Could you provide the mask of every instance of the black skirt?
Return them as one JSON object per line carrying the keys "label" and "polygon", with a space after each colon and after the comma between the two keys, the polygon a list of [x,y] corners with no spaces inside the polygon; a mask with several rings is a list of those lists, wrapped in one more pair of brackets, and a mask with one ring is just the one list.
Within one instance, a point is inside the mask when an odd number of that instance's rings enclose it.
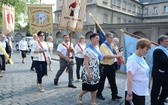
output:
{"label": "black skirt", "polygon": [[21,52],[22,58],[26,58],[26,56],[27,50],[21,50]]}
{"label": "black skirt", "polygon": [[96,91],[98,88],[98,83],[93,85],[92,84],[82,83],[82,90],[85,91]]}

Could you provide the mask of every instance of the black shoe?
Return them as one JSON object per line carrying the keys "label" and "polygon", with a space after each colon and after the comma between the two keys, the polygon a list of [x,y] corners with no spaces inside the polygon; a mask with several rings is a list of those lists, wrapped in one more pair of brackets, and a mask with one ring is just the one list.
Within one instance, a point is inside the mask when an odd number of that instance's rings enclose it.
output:
{"label": "black shoe", "polygon": [[72,84],[73,85],[68,85],[68,87],[73,88],[78,88]]}
{"label": "black shoe", "polygon": [[95,96],[99,99],[104,100],[106,99],[101,95],[100,95]]}
{"label": "black shoe", "polygon": [[115,95],[117,96],[113,96],[112,99],[113,100],[117,100],[123,98],[121,96]]}
{"label": "black shoe", "polygon": [[58,86],[56,85],[58,85],[58,81],[54,79],[54,85]]}
{"label": "black shoe", "polygon": [[32,68],[29,69],[32,71],[34,71],[34,69]]}

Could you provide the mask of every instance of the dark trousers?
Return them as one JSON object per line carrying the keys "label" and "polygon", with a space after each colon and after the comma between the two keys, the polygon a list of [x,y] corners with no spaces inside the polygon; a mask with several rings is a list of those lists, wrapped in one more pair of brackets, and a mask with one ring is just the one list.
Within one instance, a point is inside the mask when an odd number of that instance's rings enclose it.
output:
{"label": "dark trousers", "polygon": [[40,84],[42,83],[42,77],[45,75],[47,75],[47,62],[43,61],[36,61],[36,66],[35,67],[37,75],[37,83]]}
{"label": "dark trousers", "polygon": [[[134,93],[132,94],[133,96],[132,102],[135,104],[133,105],[145,105],[145,96],[139,96]],[[126,101],[126,98],[127,92],[125,92],[125,105],[130,105],[130,102]]]}
{"label": "dark trousers", "polygon": [[32,63],[31,68],[31,69],[35,68],[35,64],[36,66],[35,62],[37,62],[33,60],[33,56],[31,56]]}
{"label": "dark trousers", "polygon": [[2,61],[0,62],[2,62],[1,65],[1,70],[4,70],[5,72],[6,68],[6,60],[4,55],[0,55]]}
{"label": "dark trousers", "polygon": [[85,58],[81,58],[75,57],[76,61],[76,75],[77,79],[80,79],[80,67],[82,66],[84,59]]}
{"label": "dark trousers", "polygon": [[73,61],[69,62],[69,65],[68,62],[61,58],[60,61],[60,69],[58,70],[55,78],[54,81],[58,81],[60,76],[61,76],[65,69],[69,70],[68,71],[68,75],[69,83],[67,84],[71,85],[73,80],[73,65],[74,65]]}
{"label": "dark trousers", "polygon": [[26,55],[27,51],[25,50],[21,50],[21,54],[22,58],[26,58]]}
{"label": "dark trousers", "polygon": [[107,77],[107,78],[109,82],[112,94],[112,97],[115,97],[118,93],[116,82],[115,73],[115,66],[113,65],[106,65],[100,64],[100,77],[98,90],[97,95],[102,95],[102,92],[104,88],[104,85],[106,77]]}
{"label": "dark trousers", "polygon": [[[153,78],[153,81],[151,93],[151,105],[164,105],[164,102],[168,96],[168,80],[164,79],[159,79]],[[160,78],[162,78],[161,76]]]}

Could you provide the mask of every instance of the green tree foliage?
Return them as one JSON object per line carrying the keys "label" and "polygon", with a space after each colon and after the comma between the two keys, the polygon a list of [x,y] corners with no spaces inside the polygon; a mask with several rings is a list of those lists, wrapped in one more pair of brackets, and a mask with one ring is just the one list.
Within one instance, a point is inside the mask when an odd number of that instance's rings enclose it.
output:
{"label": "green tree foliage", "polygon": [[[2,11],[1,13],[2,9],[2,5],[4,4],[14,6],[15,10],[15,30],[18,30],[22,28],[20,24],[19,25],[19,21],[22,19],[20,18],[25,18],[23,19],[26,23],[28,19],[26,18],[28,18],[27,13],[27,4],[32,4],[39,3],[39,0],[0,0],[0,29],[2,29]],[[25,15],[23,16],[25,17],[21,17],[21,14]]]}

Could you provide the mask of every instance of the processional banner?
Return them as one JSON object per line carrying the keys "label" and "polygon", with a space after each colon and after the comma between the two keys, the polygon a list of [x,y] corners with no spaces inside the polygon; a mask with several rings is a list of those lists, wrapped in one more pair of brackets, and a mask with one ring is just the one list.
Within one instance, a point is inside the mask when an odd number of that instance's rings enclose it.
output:
{"label": "processional banner", "polygon": [[83,25],[84,15],[85,17],[86,4],[87,0],[64,0],[62,5],[63,5],[61,17],[60,26],[62,28],[67,28],[73,31],[79,31],[83,30]]}
{"label": "processional banner", "polygon": [[15,8],[12,6],[6,5],[2,5],[2,33],[6,35],[14,32],[15,20]]}
{"label": "processional banner", "polygon": [[30,4],[32,5],[28,5],[28,9],[29,25],[29,30],[31,35],[38,32],[39,31],[43,31],[48,33],[51,34],[53,33],[53,18],[52,9],[52,5],[44,4]]}

